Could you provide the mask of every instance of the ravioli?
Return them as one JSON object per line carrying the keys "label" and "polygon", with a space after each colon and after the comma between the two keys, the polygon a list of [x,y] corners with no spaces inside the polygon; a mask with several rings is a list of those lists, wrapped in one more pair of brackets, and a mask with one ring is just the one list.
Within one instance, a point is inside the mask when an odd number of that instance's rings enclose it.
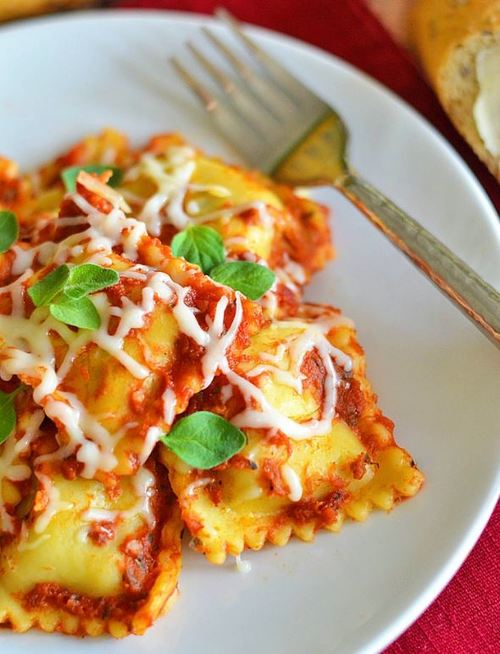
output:
{"label": "ravioli", "polygon": [[151,462],[134,476],[122,478],[112,493],[100,482],[81,478],[67,479],[56,472],[37,472],[39,487],[33,507],[23,520],[21,532],[0,549],[0,623],[22,632],[36,625],[46,631],[60,631],[67,634],[95,636],[105,632],[119,638],[131,633],[142,634],[158,616],[167,610],[175,598],[181,563],[180,535],[182,525],[174,498],[162,468]]}
{"label": "ravioli", "polygon": [[259,173],[247,171],[235,166],[230,166],[191,147],[177,134],[167,134],[154,137],[142,152],[138,153],[137,163],[128,170],[121,190],[135,213],[147,226],[148,232],[169,244],[177,231],[192,225],[204,224],[213,228],[221,234],[229,258],[254,261],[269,266],[277,275],[276,285],[262,301],[270,316],[284,315],[294,310],[301,298],[301,289],[315,271],[322,269],[333,254],[327,212],[325,208],[285,187],[278,185]]}
{"label": "ravioli", "polygon": [[20,174],[18,167],[13,161],[0,157],[0,209],[7,208],[15,211],[20,222],[22,233],[33,239],[43,240],[46,236],[46,230],[56,218],[65,193],[64,187],[60,174],[67,167],[100,164],[124,167],[133,159],[127,137],[113,129],[105,129],[101,133],[88,136],[55,159],[45,164],[33,173]]}
{"label": "ravioli", "polygon": [[[60,176],[65,167],[93,164],[114,165],[122,168],[125,177],[119,189],[129,204],[133,215],[145,223],[149,235],[160,238],[168,246],[177,232],[192,225],[204,224],[213,228],[221,234],[229,259],[252,261],[268,266],[277,274],[276,284],[261,301],[268,315],[280,317],[292,313],[300,303],[303,287],[315,272],[322,269],[333,254],[327,208],[288,188],[274,183],[262,174],[226,164],[191,147],[177,134],[156,135],[143,149],[132,150],[124,136],[113,130],[105,130],[101,134],[88,137],[33,174],[20,177],[14,164],[5,160],[6,185],[16,186],[16,191],[6,191],[3,195],[17,198],[8,205],[18,213],[23,231],[34,243],[54,238],[54,231],[58,228],[57,213],[65,192]],[[0,209],[2,205],[2,168],[0,159]]]}
{"label": "ravioli", "polygon": [[[217,355],[226,350],[236,352],[260,323],[260,309],[230,289],[215,284],[196,267],[172,256],[169,249],[147,235],[143,223],[126,216],[120,208],[121,196],[94,177],[82,172],[78,192],[63,210],[61,220],[70,219],[76,201],[80,213],[73,227],[80,229],[59,242],[45,242],[42,248],[18,249],[8,255],[6,278],[14,276],[14,281],[0,290],[0,373],[5,380],[14,374],[34,389],[34,399],[58,426],[61,451],[67,456],[76,456],[85,477],[93,478],[97,470],[131,475],[146,461],[160,435],[169,429],[176,414],[185,410],[190,397],[207,385],[218,372]],[[53,318],[46,307],[34,309],[25,291],[61,263],[99,263],[120,273],[120,283],[92,297],[101,319],[101,327],[94,331],[73,329]],[[32,266],[20,276],[15,276],[27,264]]]}
{"label": "ravioli", "polygon": [[318,529],[339,530],[345,518],[363,521],[374,507],[390,511],[398,501],[416,494],[424,478],[408,453],[396,444],[393,434],[393,423],[381,413],[365,374],[365,361],[351,322],[334,309],[304,304],[296,318],[274,322],[254,336],[249,347],[209,388],[193,398],[188,411],[209,410],[222,415],[244,430],[248,445],[238,454],[217,468],[206,471],[189,468],[171,452],[162,450],[162,459],[168,468],[173,489],[178,498],[183,518],[192,535],[195,547],[214,563],[222,563],[228,554],[237,556],[246,548],[258,550],[268,541],[277,545],[285,545],[292,534],[309,542]]}
{"label": "ravioli", "polygon": [[[36,625],[45,630],[81,635],[108,632],[118,637],[131,633],[143,633],[160,613],[166,611],[175,598],[181,563],[180,539],[182,524],[176,502],[168,481],[165,469],[152,458],[136,474],[104,483],[79,477],[75,468],[68,459],[51,459],[50,454],[57,448],[56,427],[33,402],[31,391],[26,388],[16,398],[17,422],[15,431],[0,447],[0,623],[22,632]],[[10,392],[14,386],[4,385],[3,392]]]}

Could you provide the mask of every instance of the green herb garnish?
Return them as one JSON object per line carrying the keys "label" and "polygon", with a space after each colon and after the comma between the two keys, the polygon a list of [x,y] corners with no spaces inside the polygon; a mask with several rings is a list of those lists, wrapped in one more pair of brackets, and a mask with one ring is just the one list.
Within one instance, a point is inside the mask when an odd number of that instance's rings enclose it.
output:
{"label": "green herb garnish", "polygon": [[222,238],[215,229],[204,226],[194,226],[181,231],[173,238],[171,246],[174,256],[182,257],[191,263],[198,265],[202,271],[216,281],[242,293],[251,300],[258,300],[270,289],[275,280],[274,272],[262,265],[250,262],[240,261],[226,262]]}
{"label": "green herb garnish", "polygon": [[205,411],[199,411],[181,419],[177,422],[169,433],[161,437],[161,441],[181,459],[189,465],[201,469],[210,469],[226,461],[242,449],[246,442],[245,434],[225,419],[211,412]]}
{"label": "green herb garnish", "polygon": [[182,257],[188,261],[199,266],[204,273],[208,274],[212,268],[224,262],[225,260],[225,253],[222,239],[219,233],[212,228],[203,225],[190,227],[178,233],[172,240],[171,246],[174,256],[178,257]]}
{"label": "green herb garnish", "polygon": [[17,240],[19,233],[19,226],[15,214],[9,211],[0,211],[0,253],[6,252],[13,244]]}
{"label": "green herb garnish", "polygon": [[119,275],[115,270],[88,263],[70,267],[66,264],[61,265],[31,287],[28,292],[36,307],[48,306],[52,316],[63,323],[81,328],[94,330],[99,328],[101,323],[100,317],[94,303],[86,296],[114,285],[119,282]]}
{"label": "green herb garnish", "polygon": [[82,298],[87,295],[114,285],[119,282],[119,275],[115,270],[99,266],[95,264],[86,263],[71,268],[69,277],[63,293],[69,298],[74,300]]}
{"label": "green herb garnish", "polygon": [[93,302],[86,296],[76,300],[64,299],[56,303],[51,303],[49,306],[50,313],[55,319],[69,325],[84,329],[95,330],[99,328],[101,324],[101,318]]}
{"label": "green herb garnish", "polygon": [[275,280],[275,273],[268,268],[259,264],[243,261],[230,261],[217,266],[211,270],[210,275],[215,281],[230,287],[242,293],[251,300],[258,300],[271,288]]}
{"label": "green herb garnish", "polygon": [[35,306],[39,307],[50,305],[51,301],[57,297],[64,289],[70,275],[70,267],[65,264],[60,266],[51,272],[42,279],[29,288],[28,293],[32,300]]}
{"label": "green herb garnish", "polygon": [[8,438],[15,428],[17,419],[14,402],[15,397],[26,387],[22,384],[9,394],[0,391],[0,445]]}
{"label": "green herb garnish", "polygon": [[68,192],[73,194],[76,190],[76,181],[80,171],[84,171],[88,173],[94,173],[98,174],[110,170],[113,174],[107,183],[113,187],[119,186],[123,178],[123,171],[118,167],[110,165],[99,165],[89,164],[91,165],[66,167],[61,173],[61,177]]}

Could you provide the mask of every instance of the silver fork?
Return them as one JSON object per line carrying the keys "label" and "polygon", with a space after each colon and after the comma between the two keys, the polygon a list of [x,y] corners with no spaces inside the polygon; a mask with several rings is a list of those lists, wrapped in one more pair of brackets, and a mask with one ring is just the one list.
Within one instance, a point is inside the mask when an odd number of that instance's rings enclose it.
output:
{"label": "silver fork", "polygon": [[277,181],[294,186],[331,185],[340,191],[460,309],[469,317],[478,328],[500,348],[500,294],[427,230],[351,169],[346,158],[348,130],[340,116],[245,34],[235,19],[227,11],[220,9],[216,13],[248,51],[252,65],[248,64],[211,30],[202,28],[211,43],[231,65],[236,74],[235,80],[192,44],[187,44],[196,60],[221,89],[217,95],[175,58],[171,60],[177,72],[202,103],[221,131],[251,165],[260,169]]}

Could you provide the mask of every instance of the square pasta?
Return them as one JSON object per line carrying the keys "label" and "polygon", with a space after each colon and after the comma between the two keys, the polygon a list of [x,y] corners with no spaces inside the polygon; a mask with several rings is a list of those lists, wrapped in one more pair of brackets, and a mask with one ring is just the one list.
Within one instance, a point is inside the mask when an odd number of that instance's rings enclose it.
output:
{"label": "square pasta", "polygon": [[191,399],[188,411],[208,410],[223,416],[244,431],[248,441],[243,450],[219,467],[209,470],[192,469],[164,447],[160,455],[168,469],[172,487],[178,499],[183,519],[192,534],[194,547],[214,563],[222,563],[228,554],[237,556],[247,547],[258,551],[266,541],[284,546],[292,534],[310,542],[318,529],[339,530],[344,519],[364,520],[373,508],[389,510],[402,499],[415,495],[423,483],[423,476],[408,453],[396,444],[393,434],[393,423],[381,413],[365,373],[365,360],[352,323],[335,309],[317,305],[303,305],[296,317],[273,322],[252,337],[250,345],[238,356],[231,358],[211,386]]}
{"label": "square pasta", "polygon": [[106,631],[116,637],[143,633],[159,615],[166,611],[175,598],[181,563],[181,521],[177,505],[164,468],[152,458],[135,475],[118,478],[112,486],[79,477],[68,461],[49,457],[57,448],[56,427],[33,402],[31,390],[25,389],[16,396],[17,425],[14,432],[0,447],[0,624],[21,632],[33,627],[77,635],[98,635]]}
{"label": "square pasta", "polygon": [[229,259],[257,262],[270,267],[277,275],[276,283],[261,301],[268,315],[283,316],[294,312],[300,302],[302,289],[314,272],[320,270],[333,255],[327,209],[295,190],[275,183],[260,173],[229,165],[190,146],[177,134],[156,135],[143,149],[132,150],[124,136],[113,130],[105,130],[101,134],[88,137],[35,173],[20,175],[14,163],[0,159],[0,206],[14,210],[18,215],[23,233],[34,242],[53,239],[55,231],[61,232],[62,224],[57,219],[59,207],[65,193],[61,174],[66,167],[91,165],[106,165],[119,168],[123,178],[118,187],[134,215],[145,224],[148,234],[169,245],[176,233],[191,226],[206,225],[216,230],[221,236]]}
{"label": "square pasta", "polygon": [[[76,191],[64,200],[59,218],[60,238],[36,244],[20,240],[0,257],[0,375],[5,381],[15,376],[32,388],[35,401],[57,425],[60,448],[54,458],[74,458],[80,475],[91,479],[97,474],[134,474],[147,459],[160,435],[169,429],[176,414],[185,410],[191,396],[207,386],[218,372],[218,355],[239,351],[262,322],[260,307],[232,290],[215,283],[195,266],[172,256],[169,248],[147,234],[144,223],[125,216],[123,197],[97,177],[83,172],[79,174]],[[119,282],[92,294],[92,311],[97,311],[98,326],[94,329],[77,329],[57,319],[49,306],[34,306],[30,293],[36,284],[69,263],[72,271],[75,266],[93,264],[116,274]]]}

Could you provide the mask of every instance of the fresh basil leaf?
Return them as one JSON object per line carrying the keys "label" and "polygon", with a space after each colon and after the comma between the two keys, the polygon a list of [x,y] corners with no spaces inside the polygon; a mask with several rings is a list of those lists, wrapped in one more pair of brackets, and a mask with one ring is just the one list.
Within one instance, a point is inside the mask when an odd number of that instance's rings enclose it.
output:
{"label": "fresh basil leaf", "polygon": [[0,390],[0,444],[4,442],[11,434],[15,428],[17,419],[14,403],[14,399],[19,392],[24,389],[24,385],[22,384],[8,395]]}
{"label": "fresh basil leaf", "polygon": [[220,283],[239,291],[251,300],[258,300],[271,288],[275,280],[275,274],[268,268],[256,263],[241,261],[232,261],[221,264],[211,270],[210,275],[214,280]]}
{"label": "fresh basil leaf", "polygon": [[67,299],[54,303],[50,304],[49,309],[52,316],[57,320],[69,325],[84,329],[95,330],[99,328],[101,324],[100,316],[95,306],[89,298],[84,297],[75,300]]}
{"label": "fresh basil leaf", "polygon": [[120,278],[118,273],[112,269],[102,267],[95,264],[87,263],[89,264],[82,264],[70,269],[69,278],[64,288],[64,294],[69,298],[73,300],[79,299],[88,294],[93,293],[118,283]]}
{"label": "fresh basil leaf", "polygon": [[36,307],[49,305],[54,298],[63,290],[70,275],[70,268],[65,263],[51,272],[28,289],[28,293]]}
{"label": "fresh basil leaf", "polygon": [[161,441],[181,459],[188,464],[198,469],[210,469],[226,461],[243,448],[246,442],[245,434],[225,419],[211,412],[205,411],[199,411],[183,418],[178,421],[169,433],[161,437]]}
{"label": "fresh basil leaf", "polygon": [[0,253],[4,253],[14,244],[18,237],[19,233],[19,226],[15,214],[9,211],[0,211]]}
{"label": "fresh basil leaf", "polygon": [[0,391],[0,443],[2,443],[10,436],[16,425],[16,414],[14,404],[11,396]]}
{"label": "fresh basil leaf", "polygon": [[99,174],[108,170],[111,170],[113,174],[108,182],[110,186],[115,187],[119,185],[123,178],[123,173],[121,169],[115,166],[109,165],[99,165],[89,164],[91,165],[66,167],[60,174],[66,188],[67,192],[72,193],[76,192],[76,181],[80,171],[84,171],[88,173],[94,173]]}
{"label": "fresh basil leaf", "polygon": [[180,232],[173,238],[171,246],[174,256],[178,257],[182,257],[188,261],[199,266],[204,273],[208,274],[212,268],[224,262],[225,258],[224,248],[222,239],[219,233],[212,228],[202,225],[187,228]]}

